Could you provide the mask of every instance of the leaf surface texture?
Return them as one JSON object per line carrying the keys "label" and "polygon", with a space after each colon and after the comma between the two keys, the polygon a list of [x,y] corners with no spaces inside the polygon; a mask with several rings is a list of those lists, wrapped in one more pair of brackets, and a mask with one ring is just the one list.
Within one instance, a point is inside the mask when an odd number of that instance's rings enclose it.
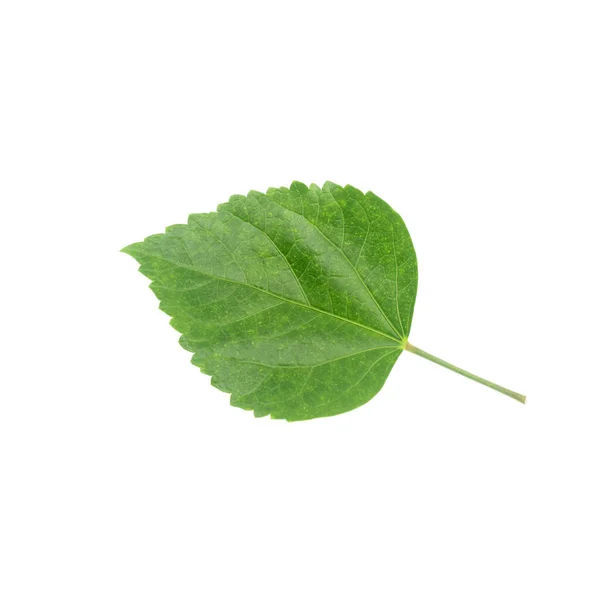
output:
{"label": "leaf surface texture", "polygon": [[390,206],[371,192],[364,194],[355,188],[327,183],[321,188],[294,182],[290,188],[270,188],[266,194],[251,192],[246,196],[234,195],[214,213],[190,215],[187,225],[175,225],[123,250],[140,262],[140,271],[152,280],[151,288],[160,300],[160,308],[172,317],[171,323],[181,334],[181,346],[193,353],[192,362],[212,378],[212,385],[231,395],[231,405],[254,411],[256,416],[301,420],[338,414],[362,405],[379,392],[409,335],[417,287],[417,261],[411,240],[403,220]]}

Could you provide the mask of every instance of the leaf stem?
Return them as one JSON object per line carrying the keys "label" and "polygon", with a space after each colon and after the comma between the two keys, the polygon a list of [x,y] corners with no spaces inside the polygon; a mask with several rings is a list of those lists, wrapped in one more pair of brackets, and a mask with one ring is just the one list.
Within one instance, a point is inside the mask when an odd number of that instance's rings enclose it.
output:
{"label": "leaf stem", "polygon": [[417,355],[477,382],[508,396],[524,404],[526,403],[526,396],[522,395],[482,378],[443,360],[416,347],[411,344],[406,340],[404,347],[405,350]]}

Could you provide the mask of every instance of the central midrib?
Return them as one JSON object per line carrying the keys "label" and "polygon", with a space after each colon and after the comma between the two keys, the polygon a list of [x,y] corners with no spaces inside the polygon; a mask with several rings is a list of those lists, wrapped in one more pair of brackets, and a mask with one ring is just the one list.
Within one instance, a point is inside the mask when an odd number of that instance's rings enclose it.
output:
{"label": "central midrib", "polygon": [[370,331],[393,341],[402,346],[401,340],[383,332],[365,325],[319,308],[309,304],[305,304],[279,295],[264,289],[245,282],[237,281],[222,277],[217,276],[213,274],[202,271],[194,265],[187,265],[179,263],[163,256],[151,254],[146,255],[163,260],[176,266],[176,267],[188,269],[208,277],[230,283],[244,286],[266,294],[283,301],[324,314]]}

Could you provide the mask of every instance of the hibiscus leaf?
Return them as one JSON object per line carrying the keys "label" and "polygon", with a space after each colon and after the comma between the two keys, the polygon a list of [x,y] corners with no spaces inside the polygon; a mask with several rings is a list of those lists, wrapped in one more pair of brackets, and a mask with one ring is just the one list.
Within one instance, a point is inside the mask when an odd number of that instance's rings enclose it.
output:
{"label": "hibiscus leaf", "polygon": [[151,288],[160,300],[160,308],[172,317],[171,325],[182,334],[181,346],[193,353],[192,362],[212,378],[212,385],[231,394],[231,405],[254,411],[255,415],[298,421],[347,412],[367,402],[379,391],[404,348],[510,395],[519,396],[433,357],[408,343],[417,288],[417,259],[405,222],[390,206],[371,192],[364,194],[355,188],[327,183],[321,188],[294,182],[290,188],[269,189],[266,194],[251,192],[246,196],[233,196],[214,213],[190,215],[187,225],[178,225],[122,249],[140,262],[140,271],[152,280]]}

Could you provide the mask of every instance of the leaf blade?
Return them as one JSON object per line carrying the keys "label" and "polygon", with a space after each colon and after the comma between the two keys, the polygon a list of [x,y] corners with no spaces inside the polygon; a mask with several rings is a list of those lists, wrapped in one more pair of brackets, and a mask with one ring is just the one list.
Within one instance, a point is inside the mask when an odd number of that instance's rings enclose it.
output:
{"label": "leaf blade", "polygon": [[[265,195],[254,191],[245,196],[233,196],[214,213],[191,215],[187,225],[172,226],[165,232],[123,249],[140,262],[140,271],[153,280],[151,287],[161,302],[160,308],[172,316],[172,325],[182,333],[181,346],[194,353],[192,362],[213,377],[213,385],[231,394],[231,405],[254,410],[255,415],[296,420],[327,416],[356,408],[377,394],[402,349],[404,329],[401,316],[412,316],[416,291],[404,286],[402,311],[398,302],[398,254],[393,227],[404,237],[400,255],[416,274],[416,256],[401,218],[388,207],[398,221],[389,221],[388,213],[377,222],[363,218],[373,206],[384,201],[371,199],[354,188],[326,184],[322,190],[295,182],[290,188],[271,189]],[[392,257],[394,261],[394,312],[386,295],[390,291]],[[379,245],[379,260],[372,252]]]}

